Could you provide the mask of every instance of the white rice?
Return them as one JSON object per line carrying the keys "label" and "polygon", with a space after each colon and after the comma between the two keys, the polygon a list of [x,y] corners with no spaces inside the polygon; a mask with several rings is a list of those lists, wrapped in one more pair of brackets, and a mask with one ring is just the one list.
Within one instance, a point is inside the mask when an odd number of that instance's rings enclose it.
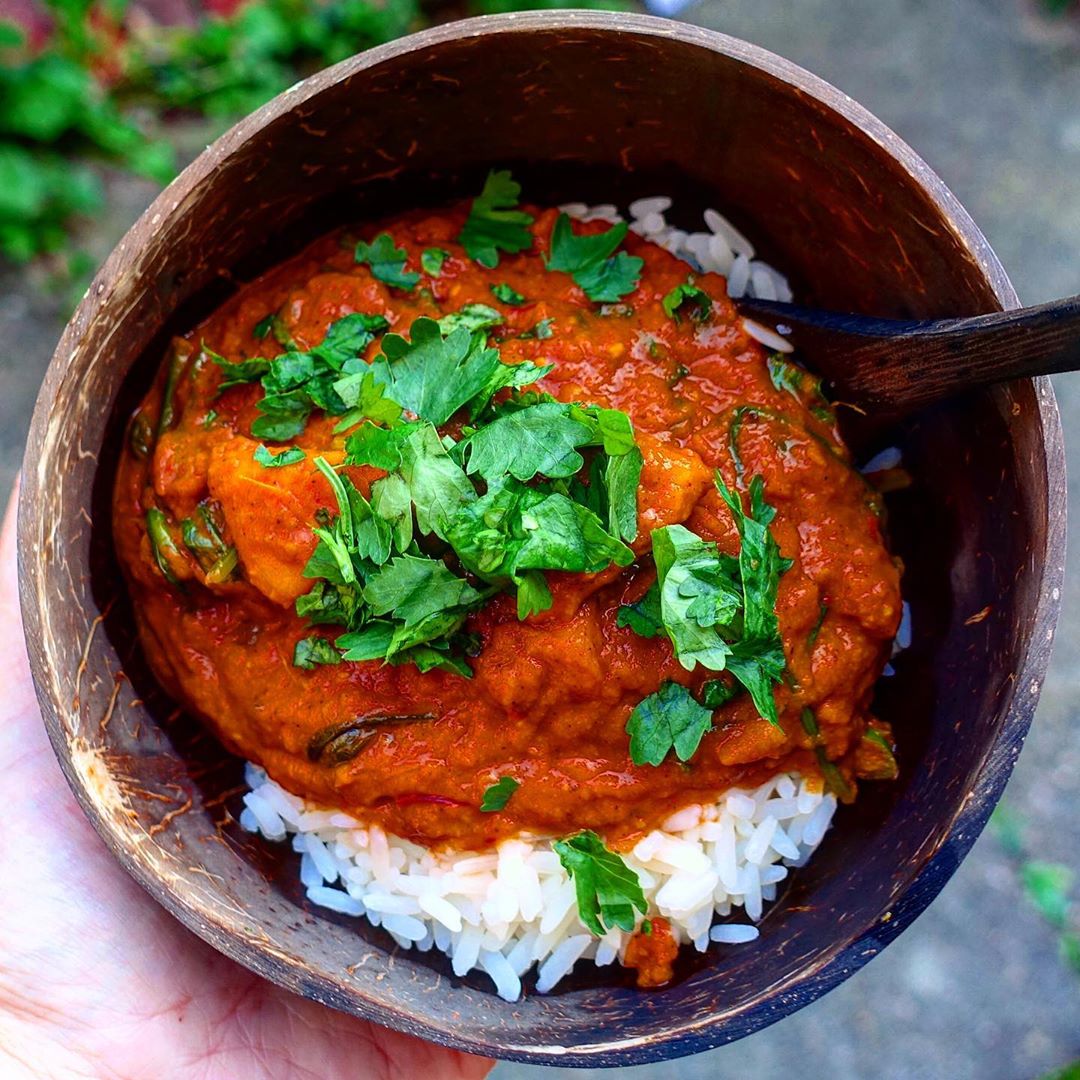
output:
{"label": "white rice", "polygon": [[[734,300],[745,296],[771,301],[791,302],[793,295],[787,279],[769,264],[755,258],[755,247],[730,221],[714,209],[706,209],[703,216],[707,231],[687,232],[667,223],[664,214],[671,208],[672,200],[666,196],[654,196],[636,200],[629,205],[630,229],[702,271],[726,276],[728,296]],[[602,220],[613,224],[624,219],[613,205],[589,206],[583,203],[569,203],[558,208],[570,216],[582,221]],[[742,325],[747,334],[770,350],[789,354],[793,349],[792,344],[774,330],[745,318]]]}
{"label": "white rice", "polygon": [[[455,975],[484,971],[500,997],[512,1002],[522,995],[522,978],[535,967],[537,992],[549,992],[583,959],[602,967],[622,958],[631,935],[616,929],[597,939],[579,918],[574,883],[562,866],[549,838],[523,836],[501,842],[493,853],[434,852],[345,815],[304,801],[281,788],[259,767],[248,764],[241,827],[276,842],[290,837],[300,858],[299,875],[311,903],[381,926],[401,948],[437,949],[449,955]],[[790,868],[804,864],[825,835],[836,808],[836,799],[820,790],[820,783],[782,772],[754,790],[729,790],[714,804],[685,806],[622,856],[639,879],[651,916],[666,917],[677,941],[705,952],[711,943],[733,946],[756,940],[765,903],[773,901]],[[728,295],[790,302],[793,294],[785,277],[756,257],[752,243],[717,210],[705,210],[706,231],[686,232],[665,222],[671,199],[657,195],[630,204],[631,229],[702,271],[727,277]],[[624,221],[615,206],[572,203],[559,208],[579,221]],[[743,320],[744,332],[772,350],[790,353],[791,345],[779,333],[751,320]],[[731,917],[737,908],[751,922],[713,922]]]}
{"label": "white rice", "polygon": [[[275,841],[291,836],[293,849],[301,854],[300,874],[309,901],[344,915],[362,916],[384,929],[400,947],[447,952],[458,977],[478,968],[489,976],[499,996],[514,1001],[522,994],[521,977],[536,966],[538,992],[548,992],[582,960],[605,965],[622,956],[631,935],[616,929],[597,939],[579,918],[574,885],[547,838],[526,837],[504,840],[493,853],[434,852],[338,812],[328,811],[288,793],[256,766],[248,765],[241,827]],[[679,810],[622,856],[639,878],[651,915],[667,918],[677,941],[703,951],[713,942],[732,946],[757,939],[758,929],[749,922],[713,922],[739,908],[756,922],[793,865],[803,865],[825,834],[837,805],[834,797],[820,792],[820,784],[785,772],[753,790],[730,790],[715,804],[690,806]]]}

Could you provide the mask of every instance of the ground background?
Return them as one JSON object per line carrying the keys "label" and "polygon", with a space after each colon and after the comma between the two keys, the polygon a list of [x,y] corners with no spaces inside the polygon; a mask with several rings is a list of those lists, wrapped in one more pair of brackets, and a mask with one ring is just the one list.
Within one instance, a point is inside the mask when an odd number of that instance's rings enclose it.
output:
{"label": "ground background", "polygon": [[[813,70],[862,102],[912,144],[945,179],[980,224],[1028,304],[1080,292],[1080,35],[1038,18],[1018,0],[704,0],[683,17],[765,46]],[[881,956],[836,991],[789,1019],[730,1047],[674,1063],[621,1071],[630,1080],[772,1077],[979,1080],[1033,1079],[1080,1056],[1080,978],[1058,956],[1057,935],[1026,901],[1015,859],[989,831],[929,911]],[[1080,543],[1075,525],[1062,619],[1053,663],[1030,739],[1007,791],[1006,800],[1030,845],[1035,835],[1045,837],[1039,856],[1080,868],[1080,729]],[[0,490],[7,490],[17,470],[34,396],[62,324],[63,299],[44,290],[38,270],[0,274]],[[151,185],[116,179],[111,213],[84,242],[102,257],[155,192]],[[1068,443],[1074,509],[1080,472],[1080,380],[1079,376],[1055,379]],[[496,1080],[554,1080],[565,1072],[504,1064],[495,1071]],[[194,148],[204,133],[187,132]]]}

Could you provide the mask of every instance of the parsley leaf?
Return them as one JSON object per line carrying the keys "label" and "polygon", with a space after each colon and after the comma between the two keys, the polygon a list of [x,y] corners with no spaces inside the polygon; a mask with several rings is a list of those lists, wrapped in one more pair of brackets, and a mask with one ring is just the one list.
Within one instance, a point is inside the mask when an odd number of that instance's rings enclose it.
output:
{"label": "parsley leaf", "polygon": [[552,608],[553,598],[544,575],[540,570],[526,570],[520,575],[517,591],[517,612],[519,620],[523,620],[534,614],[537,614]]}
{"label": "parsley leaf", "polygon": [[629,227],[622,221],[603,233],[579,236],[573,233],[569,216],[562,212],[557,220],[552,234],[550,253],[546,260],[548,269],[569,273],[591,300],[604,303],[614,303],[637,287],[643,263],[641,258],[621,252],[613,254],[626,236]]}
{"label": "parsley leaf", "polygon": [[431,425],[423,425],[410,433],[401,446],[401,473],[415,508],[417,524],[423,534],[433,533],[442,539],[447,539],[451,523],[462,509],[477,500],[476,491],[462,469],[450,456],[436,430]]}
{"label": "parsley leaf", "polygon": [[423,420],[399,424],[389,428],[364,423],[346,439],[347,463],[351,465],[371,465],[389,472],[399,467],[402,459],[402,448],[406,440],[415,432],[425,426]]}
{"label": "parsley leaf", "polygon": [[312,636],[298,640],[294,650],[293,662],[294,666],[307,670],[312,670],[321,665],[339,665],[342,661],[342,655],[328,639],[317,636]]}
{"label": "parsley leaf", "polygon": [[[772,688],[783,679],[786,663],[776,610],[780,576],[790,567],[768,529],[776,511],[764,501],[764,483],[759,475],[750,483],[750,514],[744,513],[739,495],[729,490],[717,472],[715,480],[718,490],[732,513],[741,539],[739,558],[732,558],[680,525],[665,526],[652,531],[653,555],[657,570],[656,594],[620,608],[616,624],[629,627],[644,636],[656,636],[661,625],[672,643],[677,660],[689,671],[699,663],[714,671],[728,670],[748,691],[760,715],[775,726],[780,726]],[[720,689],[710,692],[710,700],[720,700]]]}
{"label": "parsley leaf", "polygon": [[523,295],[512,288],[509,284],[503,283],[491,285],[491,291],[498,300],[511,306],[519,306],[526,303],[526,299]]}
{"label": "parsley leaf", "polygon": [[540,340],[552,338],[553,334],[552,326],[554,323],[554,319],[549,317],[541,319],[531,328],[518,335],[520,339],[536,339]]}
{"label": "parsley leaf", "polygon": [[628,542],[636,540],[638,533],[638,512],[637,493],[643,462],[642,451],[635,445],[626,453],[607,457],[604,473],[604,486],[606,491],[608,507],[608,529],[614,535]]}
{"label": "parsley leaf", "polygon": [[421,316],[411,324],[409,341],[396,334],[386,334],[382,342],[383,354],[375,359],[372,369],[379,380],[385,383],[393,400],[423,419],[437,426],[446,423],[454,413],[482,391],[501,364],[498,351],[487,347],[464,327],[458,327],[444,337],[438,322]]}
{"label": "parsley leaf", "polygon": [[276,455],[270,452],[265,445],[260,444],[254,454],[254,460],[265,468],[275,468],[288,466],[307,459],[304,451],[297,447],[291,447]]}
{"label": "parsley leaf", "polygon": [[657,637],[665,633],[660,610],[660,591],[658,582],[654,582],[646,592],[638,601],[621,605],[617,614],[616,623],[618,627],[630,629],[640,636],[647,638]]}
{"label": "parsley leaf", "polygon": [[534,219],[526,212],[516,209],[521,189],[508,170],[489,172],[481,193],[473,202],[466,222],[458,238],[469,256],[487,269],[494,269],[499,263],[499,251],[515,253],[532,248],[533,238],[529,228]]}
{"label": "parsley leaf", "polygon": [[275,313],[271,312],[256,323],[253,329],[253,336],[258,339],[263,339],[269,334],[275,317]]}
{"label": "parsley leaf", "polygon": [[453,331],[462,327],[472,332],[483,330],[497,326],[504,322],[504,317],[500,312],[488,305],[480,303],[471,303],[465,305],[457,311],[441,317],[438,322],[443,334],[448,335]]}
{"label": "parsley leaf", "polygon": [[348,374],[334,383],[334,390],[349,409],[335,427],[335,433],[342,432],[366,419],[381,423],[393,424],[401,417],[402,406],[385,395],[386,387],[371,370]]}
{"label": "parsley leaf", "polygon": [[363,596],[375,616],[392,615],[410,627],[424,622],[434,615],[455,609],[474,607],[483,599],[482,595],[463,579],[457,576],[440,560],[424,556],[402,555],[393,559],[371,576],[364,587]]}
{"label": "parsley leaf", "polygon": [[730,646],[717,629],[718,624],[731,625],[739,611],[741,597],[736,579],[734,560],[719,554],[715,543],[705,542],[681,525],[670,525],[652,531],[652,543],[659,584],[661,617],[679,662],[688,670],[693,670],[697,663],[716,671],[724,670],[731,652]]}
{"label": "parsley leaf", "polygon": [[707,682],[702,685],[699,692],[699,699],[702,705],[712,710],[718,709],[737,696],[740,691],[738,686],[729,684],[721,679],[715,679]]}
{"label": "parsley leaf", "polygon": [[673,748],[679,761],[688,761],[696,751],[704,734],[712,728],[712,711],[696,701],[685,686],[671,681],[664,683],[658,691],[646,697],[634,708],[625,728],[630,737],[630,756],[634,764],[659,766]]}
{"label": "parsley leaf", "polygon": [[513,793],[520,787],[520,783],[509,776],[502,776],[496,783],[488,787],[484,792],[480,808],[481,812],[487,813],[500,811],[504,809]]}
{"label": "parsley leaf", "polygon": [[635,909],[643,915],[647,913],[647,905],[638,877],[617,854],[606,848],[598,835],[590,830],[585,830],[570,838],[557,841],[552,845],[563,866],[574,881],[579,914],[582,922],[597,936],[602,936],[610,929],[617,928],[632,933],[635,925]]}
{"label": "parsley leaf", "polygon": [[348,407],[334,388],[347,364],[363,362],[358,359],[359,354],[388,324],[384,316],[352,313],[330,325],[322,342],[306,353],[292,349],[271,360],[257,357],[234,364],[209,350],[205,351],[225,375],[218,392],[246,383],[261,381],[265,396],[256,404],[261,415],[252,423],[252,434],[258,438],[281,442],[293,439],[303,432],[312,411],[317,408],[335,416],[344,413]]}
{"label": "parsley leaf", "polygon": [[[593,511],[558,492],[529,487],[507,476],[500,483],[492,485],[484,495],[462,507],[449,524],[447,538],[464,566],[481,578],[492,583],[521,582],[527,570],[561,570],[573,572],[598,572],[613,563],[622,566],[631,563],[634,552],[604,530],[603,524]],[[535,610],[535,598],[545,599],[535,578],[528,586],[529,595],[518,603]]]}
{"label": "parsley leaf", "polygon": [[406,290],[412,290],[420,279],[419,273],[404,270],[407,257],[406,251],[395,247],[393,239],[388,232],[381,233],[369,244],[362,241],[357,243],[354,254],[355,262],[359,264],[367,263],[376,279],[390,286]]}
{"label": "parsley leaf", "polygon": [[680,322],[679,311],[685,304],[692,304],[691,317],[699,321],[703,320],[708,317],[712,309],[712,299],[707,293],[693,284],[692,275],[686,282],[677,286],[664,296],[662,303],[662,307],[665,313],[676,322]]}
{"label": "parsley leaf", "polygon": [[589,444],[594,439],[594,427],[580,410],[558,402],[544,402],[496,418],[462,441],[469,474],[478,473],[489,483],[508,473],[522,481],[530,480],[539,473],[552,478],[573,476],[584,466],[584,460],[575,448]]}
{"label": "parsley leaf", "polygon": [[441,273],[442,268],[450,253],[442,249],[433,247],[425,249],[421,252],[420,262],[423,272],[432,277],[438,277]]}

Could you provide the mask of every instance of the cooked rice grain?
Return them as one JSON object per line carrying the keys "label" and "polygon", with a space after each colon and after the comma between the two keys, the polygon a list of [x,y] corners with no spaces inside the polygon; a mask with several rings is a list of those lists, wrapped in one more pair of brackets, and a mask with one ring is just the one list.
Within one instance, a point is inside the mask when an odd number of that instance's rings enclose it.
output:
{"label": "cooked rice grain", "polygon": [[[300,875],[310,901],[344,915],[362,916],[383,929],[403,948],[438,949],[450,955],[457,976],[478,969],[488,974],[501,998],[517,1000],[523,974],[536,965],[538,992],[550,991],[583,958],[603,966],[622,956],[631,935],[615,929],[597,940],[579,919],[574,885],[547,839],[521,837],[503,841],[493,854],[433,852],[338,812],[326,811],[285,791],[256,766],[248,765],[241,826],[275,841],[290,836],[294,850],[301,854]],[[837,803],[833,796],[821,794],[820,783],[781,773],[755,790],[730,790],[715,804],[682,808],[623,856],[639,877],[651,914],[669,919],[675,938],[704,952],[711,941],[731,945],[754,940],[758,929],[745,923],[711,924],[739,907],[756,921],[792,866],[804,863],[827,830]]]}

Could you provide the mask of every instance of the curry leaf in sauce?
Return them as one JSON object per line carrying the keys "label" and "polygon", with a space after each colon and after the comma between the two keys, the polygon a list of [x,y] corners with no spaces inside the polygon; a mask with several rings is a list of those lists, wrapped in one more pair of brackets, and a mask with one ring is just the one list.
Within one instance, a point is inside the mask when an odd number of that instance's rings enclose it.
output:
{"label": "curry leaf in sauce", "polygon": [[547,269],[569,273],[591,300],[604,303],[614,303],[637,288],[643,264],[642,258],[615,251],[626,237],[628,227],[625,222],[618,223],[605,232],[591,235],[574,235],[568,214],[561,213],[552,232],[550,252],[547,259]]}
{"label": "curry leaf in sauce", "polygon": [[609,929],[618,928],[626,932],[633,932],[636,920],[635,909],[643,915],[647,913],[648,908],[638,877],[619,855],[606,848],[599,836],[591,830],[585,830],[572,837],[554,842],[553,847],[563,866],[574,881],[579,914],[582,921],[596,936],[603,936]]}
{"label": "curry leaf in sauce", "polygon": [[487,813],[500,811],[504,809],[514,792],[521,786],[518,781],[509,776],[502,776],[496,783],[489,786],[484,792],[480,808],[481,812]]}
{"label": "curry leaf in sauce", "polygon": [[420,273],[404,270],[407,259],[407,251],[395,247],[393,239],[389,233],[384,232],[377,235],[370,244],[362,241],[356,244],[354,255],[355,261],[359,264],[367,264],[376,279],[390,286],[407,290],[413,289],[420,279]]}
{"label": "curry leaf in sauce", "polygon": [[533,238],[529,228],[534,220],[531,215],[517,208],[521,189],[508,170],[493,171],[488,174],[481,193],[473,201],[465,224],[458,238],[469,257],[488,269],[494,269],[499,263],[499,252],[517,253],[532,248]]}
{"label": "curry leaf in sauce", "polygon": [[680,761],[688,761],[697,750],[702,738],[712,727],[712,710],[698,703],[687,688],[678,683],[668,681],[659,690],[643,699],[634,709],[626,725],[626,730],[630,737],[630,753],[633,764],[659,766],[672,749]]}

